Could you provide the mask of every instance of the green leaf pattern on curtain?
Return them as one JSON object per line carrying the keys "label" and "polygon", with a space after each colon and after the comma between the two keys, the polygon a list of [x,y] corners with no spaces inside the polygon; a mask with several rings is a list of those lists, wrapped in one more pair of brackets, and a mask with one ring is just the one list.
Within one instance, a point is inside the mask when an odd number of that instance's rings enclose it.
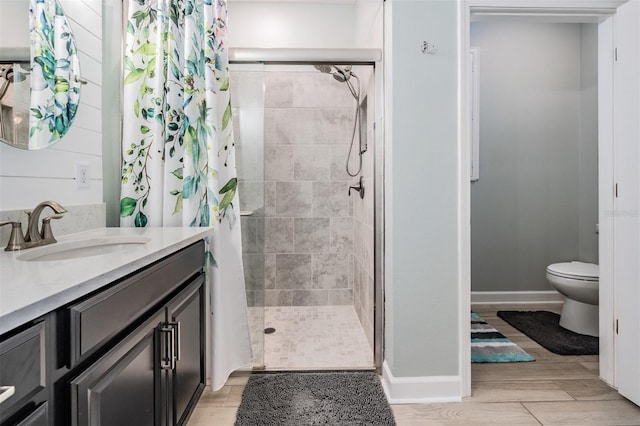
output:
{"label": "green leaf pattern on curtain", "polygon": [[122,226],[208,226],[226,220],[232,228],[237,220],[236,180],[232,115],[229,93],[229,77],[226,51],[226,4],[218,0],[131,0],[129,4],[124,65],[124,129],[122,159],[122,190],[120,212]]}
{"label": "green leaf pattern on curtain", "polygon": [[72,70],[79,70],[77,50],[70,26],[57,0],[30,0],[30,40],[32,61],[29,126],[30,146],[42,146],[57,141],[68,132],[76,115],[80,96],[80,85],[70,83],[75,77]]}

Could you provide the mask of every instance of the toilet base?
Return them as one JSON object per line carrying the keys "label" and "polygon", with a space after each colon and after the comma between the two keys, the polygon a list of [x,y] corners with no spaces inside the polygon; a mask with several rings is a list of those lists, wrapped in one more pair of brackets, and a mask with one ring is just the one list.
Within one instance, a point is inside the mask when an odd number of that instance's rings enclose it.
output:
{"label": "toilet base", "polygon": [[584,303],[564,297],[564,301],[561,316],[559,324],[564,328],[577,333],[597,337],[599,336],[599,306]]}

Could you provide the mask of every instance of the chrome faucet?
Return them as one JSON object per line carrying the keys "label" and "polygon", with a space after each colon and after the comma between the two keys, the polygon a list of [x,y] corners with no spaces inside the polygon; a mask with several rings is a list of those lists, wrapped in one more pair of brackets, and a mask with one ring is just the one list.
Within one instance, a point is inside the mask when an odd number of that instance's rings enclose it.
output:
{"label": "chrome faucet", "polygon": [[[60,219],[67,210],[58,203],[54,201],[44,201],[31,211],[25,211],[28,217],[27,233],[23,234],[20,221],[6,221],[0,222],[0,226],[12,224],[11,234],[7,245],[4,251],[12,251],[51,244],[56,242],[51,229],[50,221],[53,219]],[[43,211],[47,207],[51,208],[56,214],[48,216],[42,219],[42,226],[39,230],[38,222]]]}

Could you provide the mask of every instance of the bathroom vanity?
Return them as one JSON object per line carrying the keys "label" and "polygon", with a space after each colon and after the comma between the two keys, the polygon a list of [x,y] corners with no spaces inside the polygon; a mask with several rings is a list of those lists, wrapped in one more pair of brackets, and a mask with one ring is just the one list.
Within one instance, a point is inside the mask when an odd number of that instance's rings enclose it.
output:
{"label": "bathroom vanity", "polygon": [[184,424],[205,385],[205,245],[203,240],[212,231],[200,228],[109,228],[59,238],[60,248],[37,252],[2,252],[0,259],[0,392],[0,424],[39,425],[67,424],[72,425],[105,424],[166,425]]}

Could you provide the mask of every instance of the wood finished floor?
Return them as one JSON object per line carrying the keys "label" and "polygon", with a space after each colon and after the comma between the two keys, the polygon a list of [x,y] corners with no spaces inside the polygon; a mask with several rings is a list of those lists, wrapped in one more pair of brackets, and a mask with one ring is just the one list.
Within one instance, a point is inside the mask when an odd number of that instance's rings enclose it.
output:
{"label": "wood finished floor", "polygon": [[[559,305],[475,305],[471,309],[532,355],[537,361],[526,363],[494,364],[472,364],[472,396],[459,403],[391,405],[398,426],[445,425],[580,425],[629,425],[640,426],[640,408],[622,397],[598,378],[598,356],[562,356],[551,353],[497,317],[497,310],[546,310],[559,312]],[[214,392],[207,388],[203,394],[188,424],[192,426],[200,425],[215,426],[233,426],[240,400],[250,372],[236,372],[221,390]]]}

